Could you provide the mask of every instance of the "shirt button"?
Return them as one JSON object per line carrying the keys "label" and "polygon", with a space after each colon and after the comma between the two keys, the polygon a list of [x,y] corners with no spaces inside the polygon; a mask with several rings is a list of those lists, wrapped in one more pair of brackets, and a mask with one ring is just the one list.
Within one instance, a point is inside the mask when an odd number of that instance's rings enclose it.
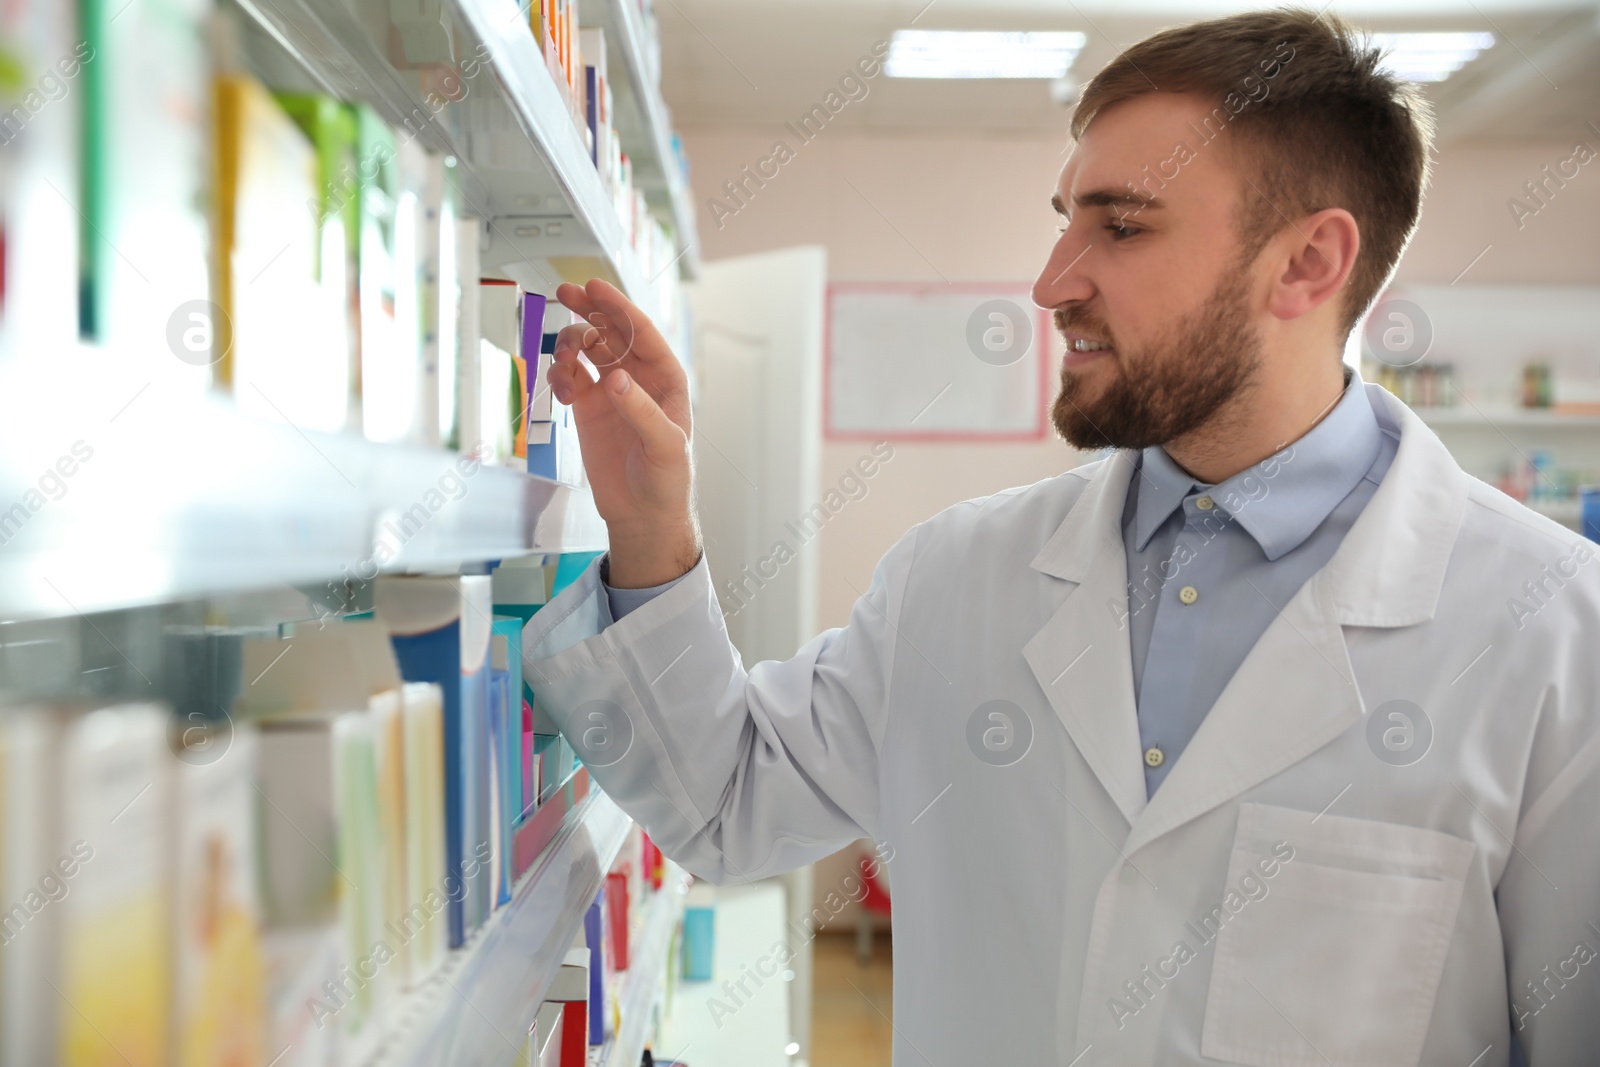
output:
{"label": "shirt button", "polygon": [[1201,496],[1195,500],[1196,506],[1202,510],[1209,510],[1213,508],[1214,504],[1213,500],[1208,496]]}
{"label": "shirt button", "polygon": [[1164,762],[1165,758],[1164,753],[1160,747],[1156,746],[1151,746],[1144,751],[1144,760],[1147,765],[1152,768],[1159,768]]}
{"label": "shirt button", "polygon": [[1180,589],[1179,594],[1180,601],[1185,605],[1192,605],[1197,601],[1199,596],[1198,591],[1194,586],[1185,586]]}

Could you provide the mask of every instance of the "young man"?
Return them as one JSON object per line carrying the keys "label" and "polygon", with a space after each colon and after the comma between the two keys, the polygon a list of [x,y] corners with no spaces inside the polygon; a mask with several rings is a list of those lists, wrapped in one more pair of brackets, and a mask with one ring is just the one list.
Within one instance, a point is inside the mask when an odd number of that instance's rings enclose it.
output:
{"label": "young man", "polygon": [[[790,659],[743,670],[725,635],[694,519],[685,377],[655,330],[609,285],[563,286],[561,301],[602,327],[564,330],[549,380],[576,412],[595,500],[611,531],[610,558],[545,608],[528,631],[526,655],[543,704],[589,760],[600,784],[687,868],[714,881],[765,877],[869,835],[894,849],[896,1064],[1506,1065],[1517,1040],[1534,1065],[1585,1062],[1600,1039],[1600,872],[1592,825],[1600,806],[1600,582],[1588,543],[1466,475],[1413,412],[1341,367],[1344,340],[1387,280],[1415,226],[1426,181],[1431,122],[1421,101],[1337,20],[1280,9],[1170,30],[1129,48],[1087,85],[1072,122],[1077,141],[1054,193],[1063,231],[1033,290],[1069,341],[1053,421],[1069,443],[1117,451],[1057,478],[956,506],[915,527],[887,553],[846,627],[821,634]],[[597,383],[575,361],[582,345],[603,372]]]}

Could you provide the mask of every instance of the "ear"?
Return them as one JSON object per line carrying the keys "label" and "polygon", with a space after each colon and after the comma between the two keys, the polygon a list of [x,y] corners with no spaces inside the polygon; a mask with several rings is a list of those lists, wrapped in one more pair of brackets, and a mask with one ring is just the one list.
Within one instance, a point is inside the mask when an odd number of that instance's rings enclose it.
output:
{"label": "ear", "polygon": [[1343,208],[1330,208],[1304,217],[1283,230],[1278,237],[1280,271],[1273,280],[1268,299],[1268,310],[1279,319],[1287,320],[1300,317],[1321,306],[1340,292],[1354,266],[1360,243],[1358,226],[1352,215]]}

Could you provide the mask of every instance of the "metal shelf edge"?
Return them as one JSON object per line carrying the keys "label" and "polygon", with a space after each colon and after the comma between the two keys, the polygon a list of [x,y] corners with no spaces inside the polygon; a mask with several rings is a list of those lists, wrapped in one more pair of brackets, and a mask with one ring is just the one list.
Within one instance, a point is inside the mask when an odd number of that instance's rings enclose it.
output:
{"label": "metal shelf edge", "polygon": [[511,902],[495,912],[443,973],[409,995],[414,1002],[400,1009],[411,1018],[390,1032],[384,1046],[365,1067],[436,1067],[440,1064],[481,1064],[511,1062],[516,1058],[561,961],[582,924],[583,917],[625,841],[632,822],[610,798],[591,785],[589,794],[568,815],[561,831],[517,887]]}

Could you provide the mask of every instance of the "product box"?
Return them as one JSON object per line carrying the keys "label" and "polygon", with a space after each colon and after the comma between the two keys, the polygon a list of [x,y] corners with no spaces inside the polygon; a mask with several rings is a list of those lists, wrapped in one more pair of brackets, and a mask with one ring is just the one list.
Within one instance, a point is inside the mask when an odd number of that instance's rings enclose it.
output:
{"label": "product box", "polygon": [[523,717],[521,654],[522,620],[496,614],[493,624],[492,668],[497,709],[493,715],[494,760],[497,791],[496,875],[500,903],[509,903],[512,883],[521,872],[513,871],[513,832],[523,810]]}
{"label": "product box", "polygon": [[11,1067],[51,1063],[55,1057],[60,1000],[51,985],[59,986],[61,895],[72,891],[71,881],[96,854],[90,842],[66,841],[61,823],[61,735],[64,716],[38,706],[0,709],[0,892],[8,910],[0,915],[0,1064]]}
{"label": "product box", "polygon": [[195,744],[196,727],[181,734],[194,758],[179,758],[174,769],[170,821],[176,828],[175,900],[174,919],[176,973],[174,990],[175,1062],[183,1067],[264,1067],[269,1062],[265,963],[261,941],[262,917],[258,893],[256,777],[260,743],[254,726],[244,723],[216,727],[205,743]]}
{"label": "product box", "polygon": [[521,466],[525,464],[526,448],[525,427],[519,447],[518,430],[524,404],[520,395],[526,390],[525,381],[519,381],[516,366],[521,344],[521,291],[514,282],[496,279],[482,279],[478,287],[478,298],[481,339],[478,343],[480,366],[479,422],[480,432],[489,451],[484,461],[504,465]]}
{"label": "product box", "polygon": [[[455,367],[454,391],[449,403],[454,409],[454,433],[445,435],[446,446],[460,452],[485,456],[485,433],[481,416],[481,287],[477,282],[481,255],[479,242],[484,222],[475,216],[461,215],[455,219],[454,234],[456,286],[454,290],[458,297],[454,351]],[[441,392],[441,406],[446,403]]]}
{"label": "product box", "polygon": [[[218,327],[204,302],[210,297],[207,268],[210,241],[204,207],[211,197],[207,185],[209,54],[206,33],[212,6],[205,0],[156,0],[130,6],[113,0],[79,0],[77,8],[79,49],[66,53],[82,59],[71,101],[56,106],[78,108],[82,143],[79,195],[72,196],[79,220],[79,333],[85,341],[118,346],[132,358],[150,359],[152,372],[200,390],[206,388],[210,359],[204,340]],[[195,344],[183,361],[196,369],[193,374],[171,375],[175,362],[165,343],[173,314],[184,307]],[[53,126],[65,115],[37,120]],[[65,188],[48,195],[67,196]]]}
{"label": "product box", "polygon": [[336,922],[318,926],[268,928],[262,938],[266,972],[266,1011],[268,1022],[268,1045],[283,1057],[267,1067],[329,1067],[337,1060],[337,1014],[330,1017],[328,1012],[339,1010],[329,999],[324,983],[337,979],[341,969],[340,932]]}
{"label": "product box", "polygon": [[405,681],[434,683],[442,689],[444,709],[446,882],[461,891],[449,894],[450,947],[456,947],[485,920],[493,904],[489,863],[492,856],[489,709],[492,608],[490,580],[487,576],[460,577],[379,577],[374,594],[375,617],[389,633]]}
{"label": "product box", "polygon": [[[389,880],[393,877],[394,761],[393,698],[401,680],[386,631],[373,621],[347,621],[321,629],[302,627],[293,638],[249,641],[243,650],[245,676],[255,679],[235,703],[235,717],[258,722],[257,822],[260,840],[262,902],[271,941],[279,930],[317,931],[333,928],[335,968],[323,974],[316,1029],[332,1031],[340,1058],[359,1062],[377,1047],[405,976],[386,931],[390,905]],[[382,757],[390,783],[380,786],[380,723],[386,729]],[[278,1012],[269,1025],[274,1033],[297,1024]],[[268,984],[296,973],[291,960]]]}
{"label": "product box", "polygon": [[359,104],[354,108],[358,165],[358,288],[362,418],[363,432],[370,440],[384,442],[407,440],[412,427],[417,373],[414,347],[408,347],[401,335],[396,304],[399,267],[396,248],[397,200],[399,192],[399,149],[393,130],[370,108]]}
{"label": "product box", "polygon": [[444,962],[449,946],[448,895],[446,852],[445,752],[443,694],[440,685],[429,683],[404,683],[402,690],[405,725],[405,790],[407,858],[405,909],[393,933],[407,944],[411,985],[417,985],[430,979]]}
{"label": "product box", "polygon": [[167,1061],[173,968],[170,918],[172,855],[170,800],[172,754],[167,746],[168,710],[159,704],[132,704],[95,709],[72,717],[63,727],[60,766],[63,834],[52,851],[78,843],[91,852],[58,902],[60,966],[56,983],[61,1000],[72,1009],[58,1012],[58,1055],[46,1061],[69,1067],[115,1063],[143,1067],[158,1067]]}
{"label": "product box", "polygon": [[561,1005],[562,1012],[559,1067],[587,1067],[590,1041],[589,1019],[592,955],[586,941],[585,931],[580,929],[546,995],[546,1001]]}
{"label": "product box", "polygon": [[360,185],[355,112],[334,97],[311,93],[276,93],[277,102],[311,141],[316,154],[318,194],[314,202],[319,223],[317,280],[324,299],[333,307],[333,327],[345,368],[346,428],[358,433],[361,427],[360,315],[359,266]]}
{"label": "product box", "polygon": [[682,952],[682,977],[687,981],[711,981],[714,966],[715,888],[707,883],[696,883],[689,891],[683,919]]}
{"label": "product box", "polygon": [[285,419],[302,428],[334,432],[345,427],[349,412],[348,338],[343,282],[335,278],[324,284],[327,272],[339,269],[338,246],[325,254],[321,240],[337,240],[337,234],[325,234],[307,204],[320,203],[318,154],[307,137],[262,84],[245,75],[224,75],[215,82],[213,101],[216,144],[216,299],[222,313],[215,324],[219,374],[228,381],[239,407],[269,419]]}
{"label": "product box", "polygon": [[591,1046],[604,1045],[608,1014],[605,997],[608,986],[608,967],[605,945],[607,936],[606,925],[607,908],[606,891],[602,888],[586,912],[583,933],[589,957],[588,1042]]}
{"label": "product box", "polygon": [[286,716],[261,723],[261,774],[263,855],[269,921],[288,927],[319,927],[334,919],[339,931],[337,969],[326,977],[339,991],[330,1001],[341,1056],[357,1063],[372,1053],[379,1041],[398,975],[373,953],[383,928],[383,838],[379,821],[374,729],[371,717],[364,711]]}

